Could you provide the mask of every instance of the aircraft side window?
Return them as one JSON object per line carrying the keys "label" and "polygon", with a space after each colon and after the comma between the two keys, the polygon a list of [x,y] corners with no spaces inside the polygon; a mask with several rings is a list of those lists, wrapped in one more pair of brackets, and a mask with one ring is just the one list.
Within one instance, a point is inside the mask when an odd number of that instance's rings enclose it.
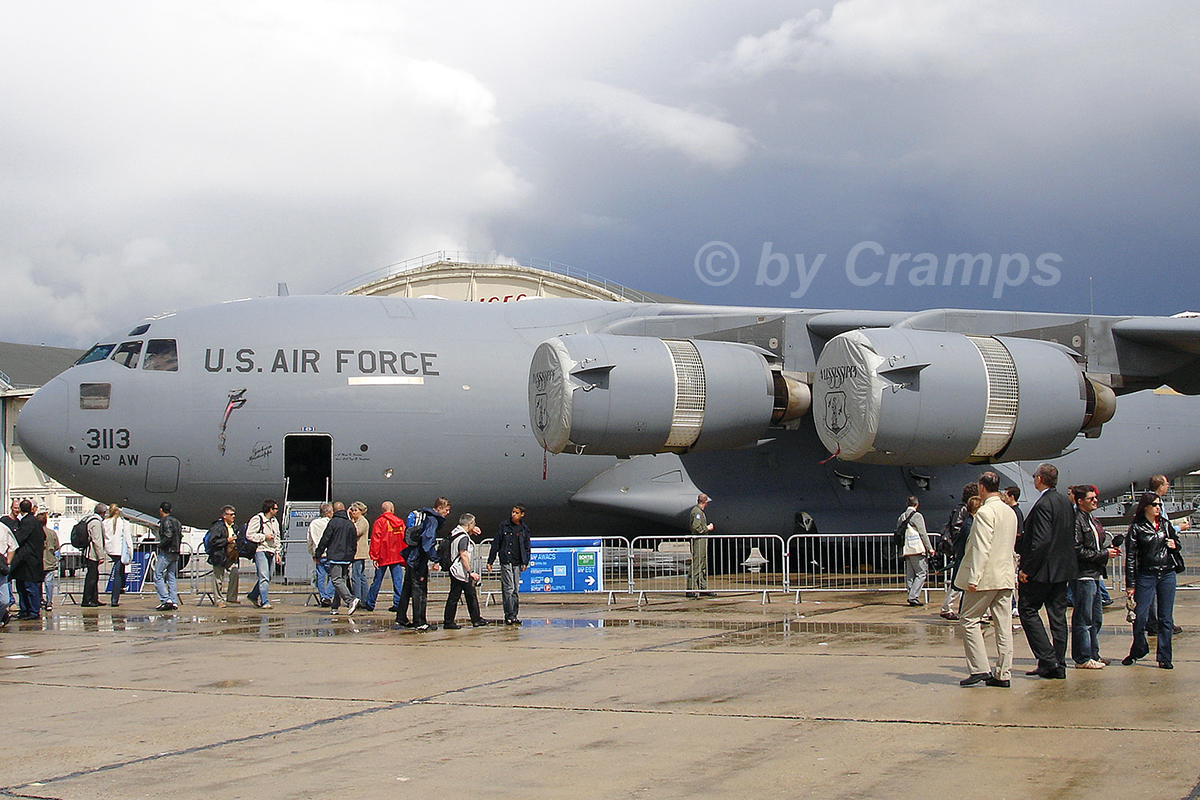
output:
{"label": "aircraft side window", "polygon": [[152,339],[147,342],[145,357],[143,363],[143,370],[168,371],[178,371],[178,360],[176,340],[172,339]]}
{"label": "aircraft side window", "polygon": [[142,341],[130,341],[120,344],[113,353],[112,359],[123,366],[130,369],[136,369],[142,346]]}
{"label": "aircraft side window", "polygon": [[103,344],[97,343],[75,362],[75,365],[84,364],[103,360],[107,358],[115,347],[115,343]]}
{"label": "aircraft side window", "polygon": [[84,410],[104,410],[109,408],[111,389],[111,383],[81,383],[80,388],[80,408]]}

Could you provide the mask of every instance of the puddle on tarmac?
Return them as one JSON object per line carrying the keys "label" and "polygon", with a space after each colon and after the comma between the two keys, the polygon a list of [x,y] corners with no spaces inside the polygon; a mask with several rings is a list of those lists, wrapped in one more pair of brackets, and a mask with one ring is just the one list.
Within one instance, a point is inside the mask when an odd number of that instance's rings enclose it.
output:
{"label": "puddle on tarmac", "polygon": [[[390,614],[332,618],[329,614],[262,614],[256,611],[207,609],[169,613],[56,613],[39,621],[24,621],[8,630],[33,633],[37,631],[126,633],[151,640],[161,636],[246,636],[262,639],[315,639],[360,636],[386,642],[416,642],[435,637],[473,638],[501,636],[508,640],[570,630],[606,632],[649,630],[675,630],[684,635],[672,646],[711,650],[736,647],[767,646],[821,647],[823,642],[843,646],[862,643],[889,649],[903,649],[924,644],[945,643],[957,636],[956,626],[933,620],[887,623],[822,621],[788,616],[767,621],[732,621],[707,618],[633,617],[608,616],[528,617],[517,627],[496,624],[480,629],[423,633],[398,627]],[[1127,628],[1107,625],[1104,632],[1119,635],[1127,633]]]}

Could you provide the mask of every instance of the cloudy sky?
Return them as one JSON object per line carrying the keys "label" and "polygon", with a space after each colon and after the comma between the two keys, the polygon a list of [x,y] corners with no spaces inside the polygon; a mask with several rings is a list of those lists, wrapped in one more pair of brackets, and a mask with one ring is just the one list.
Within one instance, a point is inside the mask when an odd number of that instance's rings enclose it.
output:
{"label": "cloudy sky", "polygon": [[80,346],[149,314],[232,298],[273,294],[281,281],[295,294],[320,292],[395,262],[440,250],[558,261],[636,288],[695,301],[797,307],[927,308],[951,306],[1129,314],[1171,313],[1200,306],[1194,286],[1200,247],[1200,6],[1192,2],[1030,2],[1026,0],[844,0],[824,3],[532,2],[121,2],[0,0],[0,287],[5,295],[0,340]]}

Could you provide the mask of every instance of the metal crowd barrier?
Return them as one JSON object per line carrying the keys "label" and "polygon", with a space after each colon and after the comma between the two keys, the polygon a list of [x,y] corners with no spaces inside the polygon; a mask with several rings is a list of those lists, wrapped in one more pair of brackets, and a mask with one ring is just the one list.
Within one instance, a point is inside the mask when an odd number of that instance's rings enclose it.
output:
{"label": "metal crowd barrier", "polygon": [[[77,549],[66,545],[60,548],[59,565],[55,575],[54,598],[64,598],[75,604],[81,603],[86,569],[82,558]],[[176,577],[177,591],[182,601],[183,595],[200,593],[199,579],[201,568],[209,569],[203,553],[196,554],[187,542],[181,543],[180,564]],[[154,544],[140,544],[134,550],[139,555],[144,555],[144,579],[139,581],[133,590],[124,593],[138,595],[155,594],[154,573],[156,554]],[[98,591],[100,598],[106,602],[110,592],[106,591],[112,570],[112,560],[107,558],[99,563]],[[134,564],[126,565],[127,585],[134,573]]]}
{"label": "metal crowd barrier", "polygon": [[[693,542],[690,536],[666,535],[602,538],[602,589],[611,605],[617,595],[637,595],[639,605],[650,595],[701,593],[719,595],[759,593],[765,605],[776,594],[792,594],[797,604],[803,592],[899,592],[905,590],[904,563],[888,531],[845,534],[743,535],[711,534],[696,541],[708,560],[704,580],[694,574]],[[282,593],[305,593],[305,604],[316,602],[312,562],[304,539],[283,541],[283,558],[278,558],[272,584]],[[204,552],[194,552],[186,542],[181,547],[181,566],[177,576],[179,594],[195,596],[198,602],[211,601],[211,568]],[[75,549],[64,546],[55,584],[56,601],[80,603],[85,569]],[[1179,577],[1179,590],[1200,590],[1200,535],[1200,531],[1180,534],[1186,569]],[[499,600],[499,573],[485,569],[490,542],[477,547],[472,568],[482,576],[478,591],[484,608]],[[923,592],[928,603],[930,595],[944,593],[950,578],[937,556],[931,560]],[[1124,590],[1123,557],[1110,561],[1108,587],[1114,596]],[[450,587],[448,573],[430,572],[429,595],[445,596]],[[140,594],[153,594],[154,552],[148,552]],[[245,577],[253,575],[253,562],[242,558],[238,569],[245,592],[251,587]],[[99,590],[103,600],[112,565],[106,560],[100,564]],[[368,559],[366,573],[368,583],[374,579],[374,566]],[[381,596],[391,592],[390,578],[385,578]],[[931,532],[930,538],[935,547],[939,536]],[[152,551],[153,544],[139,546]]]}
{"label": "metal crowd barrier", "polygon": [[771,593],[786,592],[786,558],[783,537],[769,534],[751,536],[710,534],[699,538],[672,536],[641,536],[633,539],[628,550],[629,592],[638,592],[640,604],[649,593],[695,593],[707,594],[760,593],[764,604],[769,602]]}
{"label": "metal crowd barrier", "polygon": [[[893,533],[822,534],[795,534],[788,539],[788,558],[787,591],[794,593],[798,603],[801,592],[906,591],[904,561],[893,541]],[[929,593],[944,592],[949,581],[949,575],[940,556],[929,559],[929,569],[922,592],[928,602]],[[930,541],[935,550],[940,536],[931,532]]]}

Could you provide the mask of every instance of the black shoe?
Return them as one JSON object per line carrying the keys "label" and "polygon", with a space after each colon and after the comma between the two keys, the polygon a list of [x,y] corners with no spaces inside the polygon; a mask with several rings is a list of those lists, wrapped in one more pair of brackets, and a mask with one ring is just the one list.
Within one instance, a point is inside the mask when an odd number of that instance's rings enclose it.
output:
{"label": "black shoe", "polygon": [[397,607],[389,607],[387,612],[394,614],[399,613],[400,609]]}
{"label": "black shoe", "polygon": [[1006,688],[1010,688],[1011,684],[1010,680],[1006,680],[999,679],[990,674],[985,680],[985,684],[990,687]]}
{"label": "black shoe", "polygon": [[992,677],[991,673],[975,673],[959,681],[960,686],[971,686],[985,681]]}
{"label": "black shoe", "polygon": [[480,619],[472,622],[472,627],[481,627],[491,625],[492,621],[485,619]]}
{"label": "black shoe", "polygon": [[1182,633],[1182,627],[1174,624],[1173,629],[1173,634],[1178,634]]}
{"label": "black shoe", "polygon": [[40,619],[40,616],[35,614],[19,613],[16,618],[23,621],[36,620]]}
{"label": "black shoe", "polygon": [[462,629],[462,626],[461,626],[454,622],[445,622],[442,627],[445,629],[452,630]]}
{"label": "black shoe", "polygon": [[1066,671],[1065,667],[1058,667],[1043,674],[1043,677],[1050,679],[1066,679]]}
{"label": "black shoe", "polygon": [[369,606],[364,604],[360,604],[359,608],[368,612],[374,612],[375,609],[374,606]]}
{"label": "black shoe", "polygon": [[166,611],[170,609],[170,606],[166,604],[161,604],[155,609],[158,611]]}
{"label": "black shoe", "polygon": [[1162,669],[1166,669],[1168,670],[1173,669],[1173,664],[1169,661],[1158,661],[1158,667]]}
{"label": "black shoe", "polygon": [[1039,666],[1038,668],[1028,671],[1025,674],[1032,677],[1045,677],[1047,671]]}
{"label": "black shoe", "polygon": [[1134,665],[1137,659],[1131,655],[1124,658],[1121,662],[1123,666],[1129,666]]}
{"label": "black shoe", "polygon": [[415,629],[422,632],[432,632],[438,630],[438,626],[435,624],[423,624],[425,625],[415,626]]}
{"label": "black shoe", "polygon": [[909,607],[915,607],[924,606],[924,603],[918,600],[908,600],[907,603]]}
{"label": "black shoe", "polygon": [[698,594],[695,592],[687,592],[686,594],[685,592],[685,597],[689,599],[694,599],[698,597]]}

